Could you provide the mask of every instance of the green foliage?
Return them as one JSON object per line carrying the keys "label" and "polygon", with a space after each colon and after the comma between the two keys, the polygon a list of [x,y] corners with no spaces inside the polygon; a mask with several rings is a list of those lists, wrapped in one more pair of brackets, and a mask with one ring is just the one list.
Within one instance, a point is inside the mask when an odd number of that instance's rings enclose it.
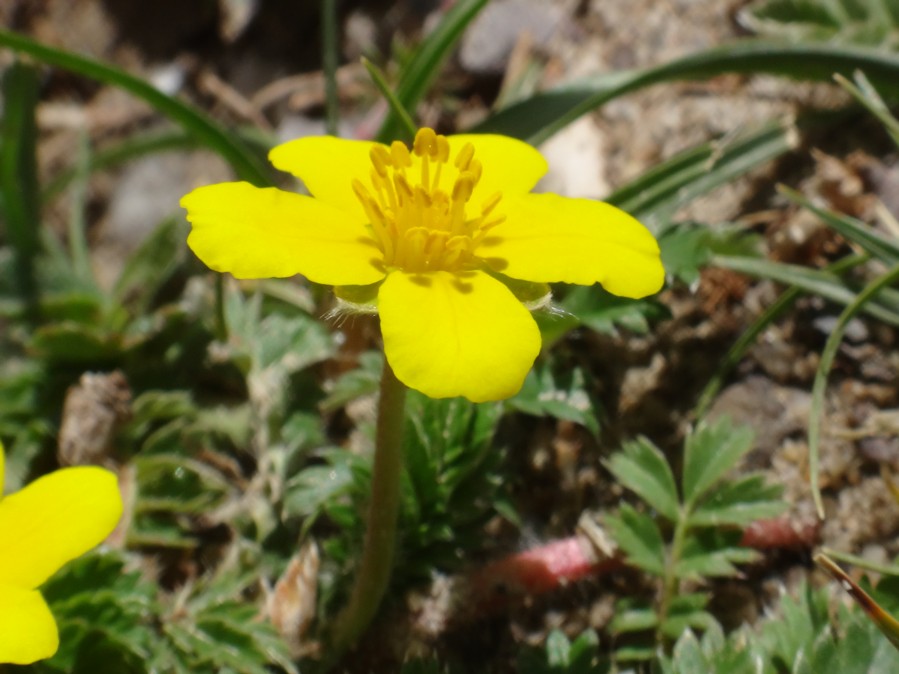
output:
{"label": "green foliage", "polygon": [[611,664],[599,656],[599,639],[594,631],[588,629],[572,641],[559,630],[554,630],[548,634],[545,649],[531,649],[523,651],[518,659],[517,671],[523,674],[601,674],[611,671]]}
{"label": "green foliage", "polygon": [[803,583],[795,597],[785,596],[776,609],[755,627],[745,626],[725,637],[720,625],[713,621],[706,625],[701,639],[697,638],[692,630],[687,630],[677,640],[670,656],[658,655],[653,663],[653,670],[663,674],[716,674],[723,672],[738,674],[840,674],[844,672],[886,674],[899,668],[899,653],[879,631],[857,611],[841,610],[833,617],[828,610],[828,593],[826,589],[815,590]]}
{"label": "green foliage", "polygon": [[877,46],[888,49],[895,49],[899,44],[899,4],[894,0],[762,0],[754,3],[740,13],[740,20],[746,27],[764,36],[798,42],[815,41],[854,44],[870,47]]}
{"label": "green foliage", "polygon": [[59,625],[61,645],[55,657],[32,666],[33,671],[43,674],[118,674],[123,672],[141,674],[163,671],[175,674],[229,672],[237,674],[272,674],[271,663],[276,663],[283,672],[296,673],[283,642],[268,621],[260,619],[260,606],[246,600],[245,594],[253,583],[248,576],[227,572],[203,579],[194,586],[170,595],[161,593],[156,585],[144,580],[139,572],[128,569],[126,557],[108,551],[87,556],[70,564],[44,586],[43,592]]}
{"label": "green foliage", "polygon": [[534,416],[555,418],[574,422],[588,429],[595,437],[599,435],[599,417],[598,404],[587,390],[584,372],[579,368],[568,369],[560,376],[556,376],[549,364],[537,364],[528,374],[520,392],[505,403],[508,408]]}
{"label": "green foliage", "polygon": [[[690,629],[705,630],[715,623],[705,608],[708,598],[704,593],[681,593],[682,582],[702,583],[707,578],[737,576],[737,565],[754,561],[758,553],[739,544],[743,528],[755,520],[776,516],[784,510],[779,488],[766,484],[761,475],[751,474],[736,478],[727,477],[737,463],[752,448],[752,432],[747,428],[734,428],[727,419],[701,424],[686,438],[682,473],[678,482],[664,454],[645,437],[629,443],[609,459],[607,466],[621,484],[636,494],[652,511],[647,513],[625,502],[616,513],[605,517],[605,524],[629,563],[660,582],[659,600],[652,605],[628,599],[621,602],[609,630],[619,635],[653,631],[657,640],[675,640]],[[653,653],[652,647],[640,646],[638,641],[622,647],[615,654],[619,661],[649,659]],[[702,650],[688,640],[681,647],[695,659]]]}

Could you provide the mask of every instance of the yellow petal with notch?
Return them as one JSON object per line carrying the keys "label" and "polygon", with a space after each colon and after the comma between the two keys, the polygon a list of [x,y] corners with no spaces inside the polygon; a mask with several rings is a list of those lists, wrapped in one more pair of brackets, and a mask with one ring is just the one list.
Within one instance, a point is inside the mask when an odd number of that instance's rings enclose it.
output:
{"label": "yellow petal with notch", "polygon": [[370,154],[372,147],[379,144],[373,142],[338,138],[331,136],[311,136],[293,140],[277,146],[270,151],[269,159],[274,166],[299,178],[314,197],[326,203],[364,219],[364,212],[352,189],[352,179],[367,181],[372,168]]}
{"label": "yellow petal with notch", "polygon": [[483,272],[454,273],[442,271],[419,274],[411,274],[397,271],[390,274],[380,289],[378,302],[386,358],[400,382],[433,398],[463,396],[474,402],[498,400],[513,396],[518,392],[540,349],[540,333],[528,311],[503,284]]}
{"label": "yellow petal with notch", "polygon": [[472,194],[471,203],[477,207],[498,192],[504,196],[496,213],[503,213],[506,200],[527,194],[547,172],[548,164],[538,150],[524,142],[510,137],[490,134],[461,134],[447,137],[450,148],[450,162],[454,160],[465,145],[471,143],[474,149],[473,158],[481,163],[482,167],[481,177]]}
{"label": "yellow petal with notch", "polygon": [[258,188],[243,182],[217,184],[196,189],[181,199],[181,205],[188,211],[187,218],[193,226],[187,244],[201,260],[213,270],[230,273],[239,278],[287,277],[300,274],[317,283],[332,285],[364,285],[378,281],[385,274],[377,268],[383,256],[369,235],[363,220],[313,198],[272,188]]}
{"label": "yellow petal with notch", "polygon": [[45,601],[38,591],[13,586],[0,583],[0,663],[6,663],[24,665],[48,658],[56,653],[59,643],[58,631],[53,617]]}
{"label": "yellow petal with notch", "polygon": [[530,194],[505,204],[506,221],[493,228],[474,252],[496,270],[516,279],[545,283],[560,282],[584,285],[601,283],[606,290],[616,295],[633,298],[640,298],[658,292],[664,283],[664,271],[657,242],[649,231],[633,217],[609,204],[592,200],[566,198],[551,194]]}
{"label": "yellow petal with notch", "polygon": [[0,583],[31,589],[36,588],[63,565],[101,543],[114,529],[122,514],[122,503],[116,476],[110,471],[95,467],[75,467],[56,471],[38,479],[18,492],[5,496],[0,502]]}

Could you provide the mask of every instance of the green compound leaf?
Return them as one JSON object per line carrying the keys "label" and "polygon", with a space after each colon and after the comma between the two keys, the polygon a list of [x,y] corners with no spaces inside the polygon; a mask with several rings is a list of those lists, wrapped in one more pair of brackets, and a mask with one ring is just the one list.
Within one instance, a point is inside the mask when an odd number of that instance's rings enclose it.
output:
{"label": "green compound leaf", "polygon": [[714,530],[702,530],[688,536],[684,545],[681,558],[675,565],[675,575],[681,579],[700,580],[704,578],[736,576],[738,572],[734,565],[756,561],[759,557],[759,553],[751,549],[739,547],[740,532],[725,532]]}
{"label": "green compound leaf", "polygon": [[723,419],[713,423],[700,423],[686,439],[683,475],[682,481],[684,501],[691,508],[717,482],[753,447],[753,431],[747,426],[734,428],[728,419]]}
{"label": "green compound leaf", "polygon": [[708,596],[700,593],[689,593],[677,596],[672,600],[667,617],[661,626],[661,632],[666,636],[672,639],[676,639],[689,630],[694,629],[704,631],[717,623],[711,614],[704,609],[708,602]]}
{"label": "green compound leaf", "polygon": [[550,632],[546,640],[545,651],[526,649],[518,659],[517,671],[523,674],[603,674],[609,671],[609,663],[601,660],[599,654],[599,639],[595,631],[591,629],[586,630],[572,641],[561,631],[556,629]]}
{"label": "green compound leaf", "polygon": [[528,373],[521,391],[505,404],[510,408],[534,416],[547,416],[574,422],[583,426],[591,432],[594,437],[599,436],[599,411],[596,403],[591,397],[586,387],[584,374],[580,368],[576,368],[557,377],[548,365],[539,365]]}
{"label": "green compound leaf", "polygon": [[780,497],[782,492],[780,486],[767,484],[763,475],[750,475],[733,482],[726,483],[712,490],[693,510],[688,519],[690,527],[707,527],[726,526],[745,527],[757,520],[775,517],[785,511],[788,506]]}
{"label": "green compound leaf", "polygon": [[677,489],[672,471],[664,455],[647,438],[640,438],[624,445],[621,451],[614,454],[607,463],[607,467],[623,486],[633,491],[643,500],[671,522],[678,521],[680,509]]}
{"label": "green compound leaf", "polygon": [[663,577],[665,570],[665,545],[657,523],[648,515],[639,512],[625,502],[620,508],[617,515],[607,515],[603,520],[615,541],[626,554],[628,563],[656,576]]}
{"label": "green compound leaf", "polygon": [[267,186],[271,184],[267,171],[256,156],[241,143],[235,134],[225,131],[205,115],[187,104],[163,93],[148,83],[118,68],[66,51],[44,45],[16,33],[0,29],[0,46],[24,53],[46,64],[62,68],[124,90],[142,99],[159,112],[166,115],[208,147],[219,154],[231,165],[241,178],[258,186]]}

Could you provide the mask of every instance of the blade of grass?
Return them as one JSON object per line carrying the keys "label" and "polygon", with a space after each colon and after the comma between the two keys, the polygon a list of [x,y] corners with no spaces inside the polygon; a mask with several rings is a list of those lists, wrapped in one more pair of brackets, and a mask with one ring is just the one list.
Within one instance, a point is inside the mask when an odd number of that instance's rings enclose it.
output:
{"label": "blade of grass", "polygon": [[[423,40],[401,75],[396,91],[396,97],[400,104],[401,109],[414,111],[440,72],[442,65],[468,25],[487,4],[487,0],[456,0],[437,27]],[[388,143],[401,137],[405,123],[396,113],[396,109],[391,109],[375,139]]]}
{"label": "blade of grass", "polygon": [[633,181],[615,191],[604,200],[644,221],[662,218],[699,196],[795,148],[798,142],[798,132],[792,120],[770,122],[751,132],[729,142],[725,139],[705,143],[689,149],[654,167]]}
{"label": "blade of grass", "polygon": [[367,58],[362,57],[361,61],[369,74],[373,82],[387,102],[390,109],[402,128],[402,131],[397,133],[392,140],[411,140],[417,132],[417,126],[409,113],[390,88],[382,71]]}
{"label": "blade of grass", "polygon": [[778,185],[778,192],[794,203],[810,211],[844,237],[860,246],[873,257],[889,265],[899,264],[899,241],[892,237],[885,236],[865,223],[859,220],[846,215],[816,206],[813,202],[800,193],[785,186]]}
{"label": "blade of grass", "polygon": [[824,518],[823,502],[821,496],[818,471],[819,463],[820,425],[827,379],[847,325],[879,292],[899,279],[899,264],[870,282],[842,312],[824,347],[814,381],[808,433],[809,447],[809,470],[814,501],[820,518]]}
{"label": "blade of grass", "polygon": [[830,558],[826,554],[818,553],[813,558],[815,562],[831,575],[858,604],[866,614],[877,626],[895,648],[899,649],[899,622],[888,613]]}
{"label": "blade of grass", "polygon": [[892,564],[882,564],[854,555],[836,550],[826,547],[821,547],[819,551],[820,553],[838,561],[860,567],[879,574],[899,577],[899,566]]}
{"label": "blade of grass", "polygon": [[36,136],[35,111],[38,98],[38,76],[35,67],[16,61],[7,70],[2,80],[3,100],[3,114],[0,128],[0,187],[8,236],[14,250],[16,281],[26,308],[26,314],[30,321],[37,321],[38,305],[38,288],[35,276],[34,261],[40,247],[39,241],[40,215],[36,158]]}
{"label": "blade of grass", "polygon": [[847,78],[840,74],[834,76],[834,80],[870,112],[881,121],[895,144],[899,147],[899,121],[892,114],[884,101],[862,71],[856,70],[854,74],[855,83],[850,82]]}
{"label": "blade of grass", "polygon": [[[803,294],[803,290],[796,286],[792,286],[781,294],[756,320],[749,328],[745,330],[727,352],[701,393],[693,413],[694,418],[701,419],[706,413],[714,398],[721,389],[727,376],[740,361],[762,331],[775,321]],[[868,255],[851,255],[827,267],[826,271],[835,274],[839,274],[863,263],[870,259]]]}
{"label": "blade of grass", "polygon": [[754,40],[744,40],[697,53],[650,68],[606,74],[569,83],[515,104],[498,112],[474,127],[471,131],[501,133],[539,144],[582,115],[622,95],[654,84],[683,80],[706,79],[728,73],[769,74],[802,80],[831,81],[834,73],[849,73],[860,70],[888,96],[899,96],[899,55],[883,51],[835,44],[788,44]]}
{"label": "blade of grass", "polygon": [[94,279],[87,237],[87,224],[85,216],[91,152],[88,138],[86,133],[81,133],[78,142],[75,167],[76,175],[74,182],[75,188],[72,195],[71,211],[69,215],[67,228],[69,252],[72,260],[72,269],[78,278],[92,284]]}
{"label": "blade of grass", "polygon": [[[765,278],[791,286],[796,286],[810,294],[815,294],[841,305],[850,305],[857,299],[857,295],[848,287],[846,282],[832,272],[816,270],[794,265],[783,264],[755,258],[717,255],[710,260],[711,265],[718,266],[759,278]],[[899,310],[893,301],[895,293],[891,293],[889,298],[885,296],[864,305],[864,310],[876,318],[894,326],[899,326]]]}
{"label": "blade of grass", "polygon": [[221,155],[234,169],[240,178],[258,186],[267,186],[271,184],[264,167],[256,156],[241,143],[235,134],[227,132],[205,115],[183,102],[160,91],[148,83],[122,70],[76,54],[44,45],[7,30],[0,29],[0,46],[24,53],[46,64],[53,65],[125,90],[146,102],[159,112],[167,116],[198,139],[201,143]]}

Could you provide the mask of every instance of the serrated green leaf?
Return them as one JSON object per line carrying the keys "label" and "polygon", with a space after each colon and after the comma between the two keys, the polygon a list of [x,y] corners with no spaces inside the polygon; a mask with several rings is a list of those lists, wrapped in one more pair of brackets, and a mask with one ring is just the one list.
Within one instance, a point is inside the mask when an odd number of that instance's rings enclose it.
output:
{"label": "serrated green leaf", "polygon": [[735,576],[738,572],[734,564],[753,562],[759,558],[759,553],[749,548],[738,547],[740,532],[725,532],[718,530],[704,530],[689,534],[683,547],[682,554],[675,567],[675,574],[678,578],[699,580],[703,578]]}
{"label": "serrated green leaf", "polygon": [[647,439],[642,437],[634,441],[626,443],[621,450],[613,455],[607,463],[607,467],[622,485],[634,492],[648,504],[670,521],[674,522],[678,520],[680,509],[677,489],[672,471],[662,452]]}
{"label": "serrated green leaf", "polygon": [[607,515],[604,520],[613,538],[621,549],[626,553],[627,562],[651,574],[661,577],[665,571],[665,545],[660,531],[655,521],[647,515],[636,511],[633,507],[626,503],[621,505],[617,515]]}
{"label": "serrated green leaf", "polygon": [[706,659],[703,653],[698,640],[692,630],[686,630],[680,637],[675,645],[673,655],[675,660],[678,664],[673,671],[694,674],[717,674],[709,668],[709,664]]}
{"label": "serrated green leaf", "polygon": [[704,496],[711,487],[733,468],[739,459],[752,448],[753,438],[752,430],[746,426],[735,428],[727,418],[711,423],[702,422],[690,433],[685,442],[685,450],[683,476],[682,482],[685,502],[690,509]]}
{"label": "serrated green leaf", "polygon": [[764,475],[757,474],[746,476],[734,482],[729,482],[719,486],[706,495],[689,515],[688,522],[693,527],[733,526],[744,527],[757,520],[775,517],[781,514],[788,508],[788,504],[781,500],[782,488],[777,485],[767,485]]}
{"label": "serrated green leaf", "polygon": [[609,632],[615,635],[636,632],[646,631],[655,628],[658,623],[658,617],[653,608],[636,608],[621,610],[616,605],[616,611],[614,616],[608,627]]}
{"label": "serrated green leaf", "polygon": [[549,366],[538,366],[529,372],[519,393],[504,403],[510,408],[530,415],[542,417],[547,416],[574,422],[587,428],[596,438],[599,434],[599,414],[595,402],[586,388],[584,374],[580,368],[575,368],[557,377]]}

